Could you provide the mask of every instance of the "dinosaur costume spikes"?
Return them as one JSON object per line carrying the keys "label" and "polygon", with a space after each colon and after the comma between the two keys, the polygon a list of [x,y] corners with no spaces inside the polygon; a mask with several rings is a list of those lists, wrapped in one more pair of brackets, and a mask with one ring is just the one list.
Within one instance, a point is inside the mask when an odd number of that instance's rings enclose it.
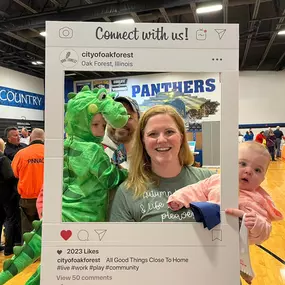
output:
{"label": "dinosaur costume spikes", "polygon": [[3,266],[3,270],[5,270],[5,271],[9,269],[9,268],[13,263],[14,262],[10,259],[11,260],[5,260]]}
{"label": "dinosaur costume spikes", "polygon": [[[93,89],[92,92],[88,86],[84,86],[78,94],[70,93],[68,102],[65,106],[65,130],[68,136],[64,143],[64,162],[63,177],[62,200],[62,221],[67,222],[101,222],[106,221],[108,206],[108,190],[117,187],[127,177],[127,171],[112,165],[101,144],[103,137],[94,137],[92,130],[92,121],[97,114],[101,114],[108,124],[116,128],[121,128],[127,123],[128,119],[127,111],[122,104],[113,100],[115,94],[107,92],[105,89]],[[24,246],[14,248],[14,256],[9,260],[5,261],[3,270],[0,274],[0,285],[4,284],[31,264],[41,256],[42,221],[34,221],[33,224],[34,231],[24,234]],[[25,285],[40,285],[40,266],[37,270]]]}
{"label": "dinosaur costume spikes", "polygon": [[68,93],[67,97],[68,95],[68,99],[71,99],[75,97],[76,95],[77,94],[73,92],[69,92],[71,93]]}
{"label": "dinosaur costume spikes", "polygon": [[31,233],[25,233],[23,236],[24,241],[27,243],[32,239],[33,235],[32,231]]}
{"label": "dinosaur costume spikes", "polygon": [[25,233],[24,235],[25,241],[23,246],[18,246],[14,247],[13,252],[14,250],[14,256],[10,259],[5,261],[3,265],[3,270],[0,274],[0,285],[4,284],[30,265],[40,257],[41,251],[41,232],[42,230],[41,225],[41,221],[37,221],[37,223],[32,223],[38,226],[30,233]]}
{"label": "dinosaur costume spikes", "polygon": [[36,220],[32,222],[32,224],[35,230],[37,231],[41,226],[41,221],[38,221]]}
{"label": "dinosaur costume spikes", "polygon": [[17,256],[19,256],[22,251],[22,247],[20,246],[15,246],[13,249],[14,254]]}
{"label": "dinosaur costume spikes", "polygon": [[85,85],[81,90],[81,92],[88,91],[90,91],[90,89],[88,85]]}

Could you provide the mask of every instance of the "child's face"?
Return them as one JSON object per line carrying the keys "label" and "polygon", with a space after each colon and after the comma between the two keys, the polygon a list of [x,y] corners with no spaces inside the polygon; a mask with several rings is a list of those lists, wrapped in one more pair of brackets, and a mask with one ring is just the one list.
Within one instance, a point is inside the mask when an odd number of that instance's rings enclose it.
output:
{"label": "child's face", "polygon": [[94,136],[99,137],[103,137],[105,134],[106,122],[102,115],[100,114],[95,114],[91,122],[91,131],[93,135]]}
{"label": "child's face", "polygon": [[239,188],[245,190],[254,191],[264,180],[267,169],[269,162],[267,156],[263,155],[257,150],[251,148],[241,147],[239,150]]}

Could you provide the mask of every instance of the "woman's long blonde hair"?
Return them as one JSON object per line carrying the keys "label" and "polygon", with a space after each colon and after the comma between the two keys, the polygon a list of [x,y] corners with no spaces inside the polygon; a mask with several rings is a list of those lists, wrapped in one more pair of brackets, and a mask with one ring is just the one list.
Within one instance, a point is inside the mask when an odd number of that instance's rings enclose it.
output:
{"label": "woman's long blonde hair", "polygon": [[145,112],[140,119],[139,123],[134,135],[132,149],[129,157],[130,165],[129,170],[129,174],[125,184],[128,189],[134,192],[134,197],[141,197],[147,190],[150,185],[158,185],[158,179],[156,175],[152,172],[151,165],[151,160],[145,149],[143,140],[145,128],[150,118],[156,115],[162,114],[169,115],[174,121],[176,125],[182,136],[182,141],[179,153],[178,155],[181,166],[192,165],[194,161],[194,157],[190,150],[187,140],[185,127],[184,122],[182,118],[179,114],[173,107],[166,105],[158,105],[153,107],[152,107]]}

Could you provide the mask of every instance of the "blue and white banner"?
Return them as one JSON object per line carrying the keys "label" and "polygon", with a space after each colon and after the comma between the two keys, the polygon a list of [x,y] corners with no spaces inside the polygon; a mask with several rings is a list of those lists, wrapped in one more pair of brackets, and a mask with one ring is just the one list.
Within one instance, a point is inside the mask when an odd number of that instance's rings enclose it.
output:
{"label": "blue and white banner", "polygon": [[[220,121],[221,85],[219,73],[203,73],[175,72],[160,73],[141,75],[136,75],[123,78],[114,78],[110,79],[111,83],[111,90],[119,94],[119,96],[129,96],[136,100],[142,112],[155,105],[163,105],[165,104],[173,106],[185,120],[187,128],[193,130],[197,131],[201,130],[201,121]],[[81,80],[75,84],[85,84]]]}
{"label": "blue and white banner", "polygon": [[214,92],[216,89],[216,82],[215,78],[208,78],[206,79],[201,79],[193,80],[161,82],[148,84],[141,84],[132,85],[132,97],[136,98],[139,97],[153,97],[160,93],[165,92],[177,91],[184,94],[192,94],[201,93]]}
{"label": "blue and white banner", "polygon": [[0,86],[0,105],[22,108],[41,110],[44,110],[45,106],[45,104],[44,95],[34,93],[15,89]]}

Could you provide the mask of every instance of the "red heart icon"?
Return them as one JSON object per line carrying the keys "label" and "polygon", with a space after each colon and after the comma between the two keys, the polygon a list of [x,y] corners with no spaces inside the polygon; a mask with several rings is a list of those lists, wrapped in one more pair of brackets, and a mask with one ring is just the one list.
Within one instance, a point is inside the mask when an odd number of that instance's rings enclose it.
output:
{"label": "red heart icon", "polygon": [[69,230],[65,231],[67,230],[62,230],[60,234],[61,236],[64,240],[68,240],[72,235],[72,232]]}

